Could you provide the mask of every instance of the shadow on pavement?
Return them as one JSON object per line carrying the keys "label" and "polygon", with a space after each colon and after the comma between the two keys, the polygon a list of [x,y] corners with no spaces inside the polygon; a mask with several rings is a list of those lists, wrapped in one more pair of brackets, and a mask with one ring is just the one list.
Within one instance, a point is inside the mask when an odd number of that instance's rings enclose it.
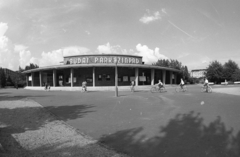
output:
{"label": "shadow on pavement", "polygon": [[[87,114],[89,112],[95,112],[93,111],[86,111],[94,106],[90,105],[77,105],[75,106],[69,106],[51,107],[47,107],[47,110],[51,110],[49,111],[54,113],[52,114],[46,111],[46,109],[42,107],[24,107],[11,109],[5,108],[0,108],[0,143],[3,147],[7,154],[7,155],[11,155],[11,152],[15,153],[15,155],[19,153],[24,153],[20,155],[18,156],[26,156],[27,151],[22,148],[21,147],[12,135],[15,134],[23,133],[27,131],[33,130],[37,130],[44,126],[47,123],[56,120],[63,120],[65,121],[71,119],[81,118]],[[52,115],[55,113],[59,115],[59,117],[56,117]],[[1,150],[0,152],[0,157],[1,155]]]}
{"label": "shadow on pavement", "polygon": [[94,107],[93,105],[80,104],[82,105],[65,106],[53,106],[43,107],[46,109],[54,115],[57,119],[58,120],[62,120],[64,121],[71,120],[84,117],[87,113],[96,112],[94,111],[90,111],[88,110]]}
{"label": "shadow on pavement", "polygon": [[99,141],[104,144],[116,150],[133,156],[140,157],[154,157],[158,156],[169,157],[174,157],[178,156],[185,157],[224,157],[228,156],[235,157],[240,157],[240,131],[235,137],[232,133],[232,130],[227,130],[225,126],[220,117],[218,118],[207,126],[203,124],[203,118],[201,118],[199,114],[194,114],[194,112],[191,112],[187,114],[178,114],[175,118],[170,120],[166,126],[160,128],[159,134],[154,137],[147,139],[145,135],[139,135],[143,131],[142,127],[119,131],[111,135],[107,135],[102,137]]}
{"label": "shadow on pavement", "polygon": [[8,96],[10,95],[6,96],[7,95],[1,96],[0,94],[0,101],[12,101],[19,100],[27,98],[29,98],[34,97],[32,98],[37,97],[50,97],[53,95],[43,95],[39,96],[41,95],[31,96],[30,95],[24,96]]}

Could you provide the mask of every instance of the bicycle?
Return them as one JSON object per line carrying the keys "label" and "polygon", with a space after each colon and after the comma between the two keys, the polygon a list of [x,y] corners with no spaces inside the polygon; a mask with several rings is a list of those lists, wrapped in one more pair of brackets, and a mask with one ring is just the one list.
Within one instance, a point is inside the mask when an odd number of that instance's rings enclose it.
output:
{"label": "bicycle", "polygon": [[163,93],[161,92],[166,92],[166,90],[164,86],[160,87],[160,88],[157,86],[152,86],[150,90],[152,93],[158,92]]}
{"label": "bicycle", "polygon": [[202,86],[201,88],[201,92],[213,93],[212,92],[212,87],[210,86]]}
{"label": "bicycle", "polygon": [[87,92],[87,87],[82,87],[82,92]]}
{"label": "bicycle", "polygon": [[130,91],[132,92],[136,91],[135,90],[134,86],[130,86]]}
{"label": "bicycle", "polygon": [[181,89],[181,86],[176,87],[175,90],[177,92],[181,92],[179,91],[183,92],[186,92],[188,90],[186,86],[184,84],[184,87],[183,85]]}

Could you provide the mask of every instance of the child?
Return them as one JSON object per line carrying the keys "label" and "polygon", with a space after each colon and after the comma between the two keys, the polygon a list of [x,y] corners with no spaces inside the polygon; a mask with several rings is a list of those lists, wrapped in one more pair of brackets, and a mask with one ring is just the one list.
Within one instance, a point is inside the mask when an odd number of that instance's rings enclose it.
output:
{"label": "child", "polygon": [[131,84],[131,92],[134,92],[134,87],[135,83],[132,79],[130,86]]}
{"label": "child", "polygon": [[163,87],[163,84],[160,79],[159,82],[157,84],[159,88],[159,89]]}
{"label": "child", "polygon": [[82,83],[82,90],[83,92],[87,91],[87,83],[88,82],[84,81]]}
{"label": "child", "polygon": [[183,89],[184,84],[185,86],[183,79],[181,77],[181,81],[179,85],[180,85],[181,89]]}

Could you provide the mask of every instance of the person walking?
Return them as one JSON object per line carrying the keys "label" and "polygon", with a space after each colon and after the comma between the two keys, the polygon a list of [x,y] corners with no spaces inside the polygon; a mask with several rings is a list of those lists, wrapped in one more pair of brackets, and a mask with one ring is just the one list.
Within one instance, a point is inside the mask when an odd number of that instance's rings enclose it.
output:
{"label": "person walking", "polygon": [[131,85],[130,89],[131,87],[131,92],[135,92],[134,91],[135,82],[132,80],[130,84]]}

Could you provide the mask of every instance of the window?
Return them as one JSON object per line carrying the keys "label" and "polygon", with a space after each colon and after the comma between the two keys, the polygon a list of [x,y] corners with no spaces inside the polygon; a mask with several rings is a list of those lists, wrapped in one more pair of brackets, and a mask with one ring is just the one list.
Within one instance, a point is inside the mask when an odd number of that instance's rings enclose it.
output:
{"label": "window", "polygon": [[110,75],[107,75],[106,78],[107,81],[110,81]]}
{"label": "window", "polygon": [[102,75],[98,75],[98,81],[102,81]]}

